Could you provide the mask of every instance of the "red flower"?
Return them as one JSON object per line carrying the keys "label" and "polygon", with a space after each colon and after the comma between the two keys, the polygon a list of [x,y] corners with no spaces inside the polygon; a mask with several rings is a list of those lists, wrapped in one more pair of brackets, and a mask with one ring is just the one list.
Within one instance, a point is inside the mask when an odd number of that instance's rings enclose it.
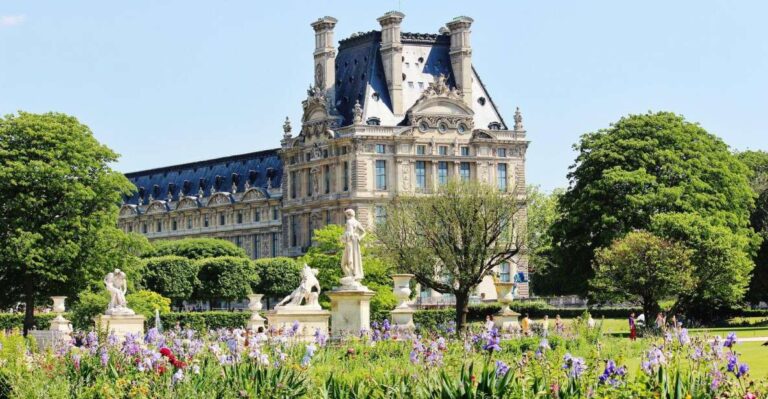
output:
{"label": "red flower", "polygon": [[172,356],[172,353],[170,349],[166,347],[162,348],[161,348],[159,352],[160,352],[162,356],[168,357]]}

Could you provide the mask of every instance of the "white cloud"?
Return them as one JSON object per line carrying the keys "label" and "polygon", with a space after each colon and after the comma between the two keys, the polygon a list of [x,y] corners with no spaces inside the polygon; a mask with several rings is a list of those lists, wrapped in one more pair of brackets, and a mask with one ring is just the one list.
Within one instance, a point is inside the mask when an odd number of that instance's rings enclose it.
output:
{"label": "white cloud", "polygon": [[24,23],[26,19],[26,15],[2,15],[0,18],[0,27],[11,27],[18,26]]}

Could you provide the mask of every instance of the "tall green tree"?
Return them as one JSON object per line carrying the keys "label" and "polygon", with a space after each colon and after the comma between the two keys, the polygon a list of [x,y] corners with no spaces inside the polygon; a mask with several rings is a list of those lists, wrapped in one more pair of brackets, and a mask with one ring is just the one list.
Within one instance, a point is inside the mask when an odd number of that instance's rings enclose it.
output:
{"label": "tall green tree", "polygon": [[750,180],[756,199],[756,206],[750,217],[751,225],[755,232],[760,235],[763,240],[754,258],[755,266],[747,295],[747,300],[754,303],[762,301],[768,302],[768,152],[762,151],[745,151],[737,154],[738,158],[751,170],[752,174]]}
{"label": "tall green tree", "polygon": [[510,193],[499,192],[498,188],[483,183],[452,181],[441,187],[435,196],[402,196],[394,199],[387,208],[387,221],[377,227],[377,237],[386,251],[401,271],[413,274],[419,283],[438,292],[452,294],[456,299],[456,315],[457,331],[461,332],[466,323],[469,295],[485,276],[490,275],[502,263],[514,261],[522,246],[525,232],[520,230],[522,210],[524,203],[514,190]]}
{"label": "tall green tree", "polygon": [[554,294],[559,290],[559,286],[546,278],[540,278],[546,275],[549,268],[553,267],[551,227],[558,217],[558,210],[557,206],[559,199],[566,190],[558,188],[549,193],[543,191],[537,186],[528,186],[526,190],[527,220],[526,225],[526,244],[529,266],[529,271],[531,275],[531,290],[537,294]]}
{"label": "tall green tree", "polygon": [[[553,247],[557,267],[549,269],[545,278],[556,280],[562,293],[586,294],[588,287],[587,282],[593,277],[592,264],[596,250],[635,229],[650,229],[654,215],[666,213],[696,213],[707,219],[710,224],[724,227],[740,238],[752,243],[755,235],[749,228],[749,215],[754,203],[746,166],[737,160],[723,141],[696,124],[687,121],[681,116],[667,112],[625,116],[608,128],[584,135],[574,148],[579,153],[568,175],[571,184],[559,202],[560,215],[552,227]],[[721,272],[727,274],[733,271],[734,265],[720,264]],[[694,268],[708,267],[694,260]],[[739,270],[735,275],[742,277]]]}
{"label": "tall green tree", "polygon": [[646,317],[651,317],[658,312],[660,300],[675,299],[680,295],[689,293],[694,287],[690,257],[692,252],[681,244],[660,238],[647,231],[632,231],[623,238],[615,240],[610,246],[597,250],[594,264],[595,276],[590,282],[593,297],[600,302],[625,300],[639,302]]}
{"label": "tall green tree", "polygon": [[20,112],[0,119],[0,287],[0,303],[8,305],[20,300],[27,304],[24,325],[25,333],[34,323],[33,312],[35,305],[44,302],[47,295],[74,295],[103,276],[111,265],[97,249],[106,248],[112,251],[112,256],[123,257],[122,248],[111,246],[108,240],[124,237],[115,227],[121,196],[131,193],[133,186],[123,175],[110,169],[119,156],[95,139],[90,129],[73,117],[58,113],[36,114]]}
{"label": "tall green tree", "polygon": [[173,255],[165,255],[167,256],[153,257],[146,259],[142,275],[142,285],[146,288],[174,301],[178,304],[182,301],[191,298],[195,290],[200,284],[197,265],[187,258]]}

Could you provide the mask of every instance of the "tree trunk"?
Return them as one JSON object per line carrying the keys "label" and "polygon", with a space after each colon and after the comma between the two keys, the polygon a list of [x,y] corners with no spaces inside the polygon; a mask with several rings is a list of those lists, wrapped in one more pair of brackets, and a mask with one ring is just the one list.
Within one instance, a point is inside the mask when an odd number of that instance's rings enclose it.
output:
{"label": "tree trunk", "polygon": [[456,292],[454,295],[456,299],[456,331],[457,335],[463,334],[467,321],[468,308],[468,304],[469,296],[467,292]]}
{"label": "tree trunk", "polygon": [[23,325],[23,335],[27,336],[29,330],[31,330],[34,325],[34,286],[32,281],[30,278],[26,278],[24,284],[25,310],[25,315]]}

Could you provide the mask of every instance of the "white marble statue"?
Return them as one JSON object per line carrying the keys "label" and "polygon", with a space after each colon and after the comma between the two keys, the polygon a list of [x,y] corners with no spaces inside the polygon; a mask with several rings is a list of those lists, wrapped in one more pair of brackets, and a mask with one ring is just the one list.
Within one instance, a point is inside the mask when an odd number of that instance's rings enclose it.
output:
{"label": "white marble statue", "polygon": [[343,286],[353,286],[361,287],[360,282],[364,278],[360,242],[365,237],[366,232],[363,226],[355,217],[355,212],[351,209],[346,209],[345,214],[347,219],[344,232],[341,239],[344,244],[344,250],[341,261],[341,266],[344,276],[341,280]]}
{"label": "white marble statue", "polygon": [[115,269],[114,271],[107,274],[104,280],[106,287],[110,294],[111,298],[107,310],[104,314],[111,315],[135,315],[134,311],[128,308],[125,295],[127,291],[127,283],[125,273],[119,269]]}
{"label": "white marble statue", "polygon": [[317,278],[318,270],[310,268],[306,263],[301,272],[301,284],[293,292],[276,305],[276,308],[286,308],[297,307],[317,309],[321,308],[319,304],[320,284]]}

